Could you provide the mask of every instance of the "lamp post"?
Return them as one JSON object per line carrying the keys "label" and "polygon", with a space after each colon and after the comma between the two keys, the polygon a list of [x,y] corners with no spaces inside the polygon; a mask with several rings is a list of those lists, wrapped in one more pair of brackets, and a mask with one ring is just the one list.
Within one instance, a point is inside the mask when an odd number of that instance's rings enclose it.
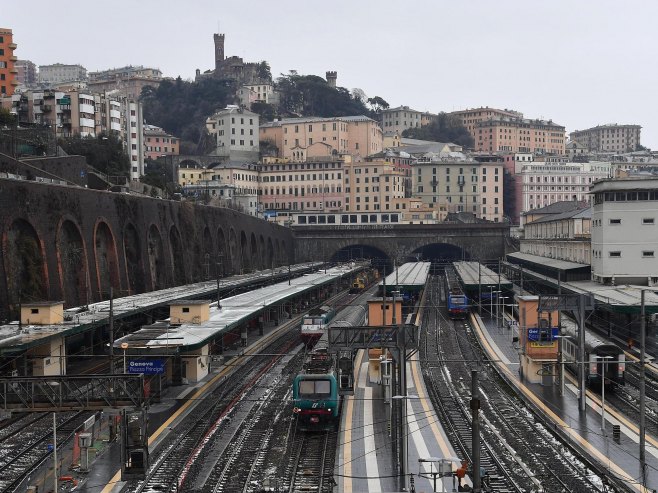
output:
{"label": "lamp post", "polygon": [[602,397],[601,410],[602,417],[601,428],[605,437],[605,378],[607,366],[607,360],[614,358],[611,356],[602,356],[599,358],[603,360],[602,365],[601,393]]}
{"label": "lamp post", "polygon": [[506,305],[504,300],[510,299],[510,297],[505,297],[499,296],[497,299],[497,305],[496,303],[497,308],[496,313],[497,324],[498,328],[502,327],[502,323],[504,319],[504,313],[505,313],[504,309]]}
{"label": "lamp post", "polygon": [[126,356],[126,351],[128,347],[128,343],[124,342],[120,346],[123,351],[123,373],[125,374],[127,373]]}
{"label": "lamp post", "polygon": [[418,395],[396,395],[391,397],[391,399],[402,400],[404,401],[402,408],[401,425],[402,434],[401,449],[401,455],[400,466],[402,482],[402,491],[407,491],[408,461],[408,435],[407,410],[407,401],[411,399],[419,399]]}
{"label": "lamp post", "polygon": [[493,318],[493,295],[496,294],[496,295],[500,293],[502,291],[498,290],[494,290],[494,288],[492,287],[490,287],[490,318]]}

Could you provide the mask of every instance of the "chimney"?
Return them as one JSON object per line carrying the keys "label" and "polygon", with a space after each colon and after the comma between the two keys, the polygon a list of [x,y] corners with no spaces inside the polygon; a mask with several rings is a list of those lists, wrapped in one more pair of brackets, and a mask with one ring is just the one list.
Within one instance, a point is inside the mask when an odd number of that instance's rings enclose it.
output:
{"label": "chimney", "polygon": [[337,84],[337,72],[335,71],[327,71],[326,74],[326,79],[329,86],[335,88]]}

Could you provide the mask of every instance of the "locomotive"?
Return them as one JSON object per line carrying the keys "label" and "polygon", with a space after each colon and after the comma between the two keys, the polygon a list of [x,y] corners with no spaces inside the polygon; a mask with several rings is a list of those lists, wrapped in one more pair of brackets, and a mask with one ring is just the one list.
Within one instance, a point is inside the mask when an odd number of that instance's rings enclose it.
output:
{"label": "locomotive", "polygon": [[324,305],[313,309],[303,316],[301,330],[301,339],[308,347],[312,347],[317,340],[326,332],[326,328],[335,315],[335,311],[331,306]]}
{"label": "locomotive", "polygon": [[468,298],[464,293],[454,268],[450,265],[445,268],[446,294],[449,317],[452,319],[465,319],[468,315],[469,309]]}

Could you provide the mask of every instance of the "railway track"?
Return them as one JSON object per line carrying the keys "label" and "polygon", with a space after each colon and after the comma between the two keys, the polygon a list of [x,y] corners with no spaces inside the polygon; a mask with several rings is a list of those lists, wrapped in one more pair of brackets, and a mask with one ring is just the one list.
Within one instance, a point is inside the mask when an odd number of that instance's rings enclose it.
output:
{"label": "railway track", "polygon": [[429,362],[423,370],[428,387],[454,448],[465,457],[472,457],[470,409],[466,407],[471,397],[470,385],[471,370],[478,365],[481,393],[481,419],[482,465],[488,473],[482,484],[490,491],[535,491],[540,490],[554,492],[589,491],[610,491],[601,489],[602,481],[591,472],[587,464],[574,459],[575,453],[561,444],[533,413],[529,411],[486,360],[468,323],[448,321],[438,307],[440,303],[440,285],[432,278],[432,309],[426,311],[423,327],[429,327],[422,345],[422,360]]}
{"label": "railway track", "polygon": [[[49,414],[38,416],[34,419],[34,415],[30,414],[24,426],[13,435],[5,437],[2,441],[2,451],[7,451],[0,460],[0,492],[6,492],[15,491],[31,471],[49,457],[51,453],[47,450],[47,444],[52,443],[53,438],[52,421]],[[57,447],[61,446],[72,437],[76,429],[78,429],[91,414],[90,412],[71,412],[57,414]]]}

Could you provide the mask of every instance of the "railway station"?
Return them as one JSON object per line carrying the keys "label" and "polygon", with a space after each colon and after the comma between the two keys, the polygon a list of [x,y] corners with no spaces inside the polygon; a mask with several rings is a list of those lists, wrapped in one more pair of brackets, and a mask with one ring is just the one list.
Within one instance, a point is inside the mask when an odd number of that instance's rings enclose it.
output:
{"label": "railway station", "polygon": [[110,330],[110,312],[115,333],[119,324],[127,329],[145,319],[152,319],[167,316],[169,304],[179,299],[213,299],[267,284],[299,276],[317,269],[321,263],[306,263],[288,267],[262,271],[162,290],[123,297],[65,310],[63,301],[22,303],[19,320],[0,327],[0,357],[4,362],[4,372],[16,376],[43,376],[68,374],[67,367],[73,363],[88,370],[90,361],[109,354]]}

